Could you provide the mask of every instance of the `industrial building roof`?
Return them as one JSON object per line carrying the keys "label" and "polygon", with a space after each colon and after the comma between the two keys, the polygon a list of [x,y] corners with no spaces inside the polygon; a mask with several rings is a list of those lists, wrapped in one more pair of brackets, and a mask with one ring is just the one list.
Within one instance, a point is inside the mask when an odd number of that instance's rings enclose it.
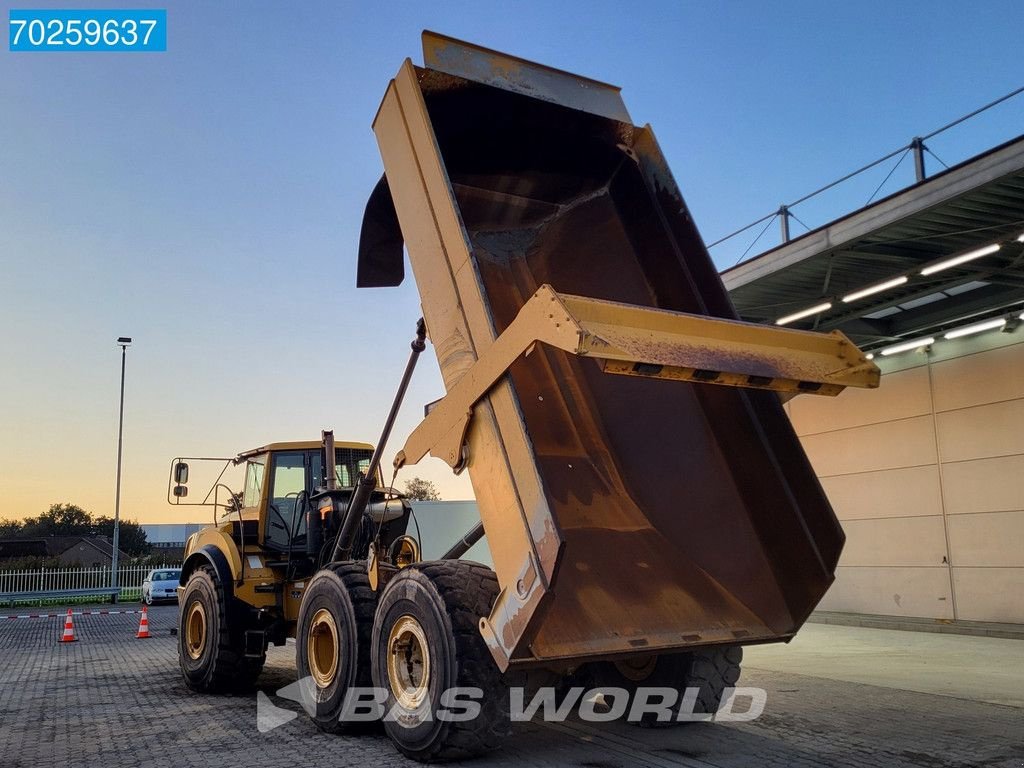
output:
{"label": "industrial building roof", "polygon": [[[840,329],[867,352],[929,337],[940,339],[943,334],[989,320],[1007,319],[1006,330],[1015,327],[1024,308],[1024,139],[1023,135],[857,211],[785,243],[722,273],[722,277],[742,320],[776,324],[780,319],[789,327],[826,331]],[[804,318],[786,319],[812,309]]]}

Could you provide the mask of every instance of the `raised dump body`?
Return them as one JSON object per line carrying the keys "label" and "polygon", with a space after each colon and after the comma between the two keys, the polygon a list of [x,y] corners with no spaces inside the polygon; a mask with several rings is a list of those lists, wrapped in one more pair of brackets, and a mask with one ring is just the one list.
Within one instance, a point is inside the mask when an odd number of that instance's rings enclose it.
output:
{"label": "raised dump body", "polygon": [[[571,664],[587,658],[614,658],[699,645],[748,643],[789,638],[797,630],[831,584],[845,537],[774,392],[693,382],[722,380],[728,367],[749,371],[746,387],[767,386],[787,356],[762,354],[757,366],[737,350],[752,329],[737,323],[734,344],[710,342],[688,365],[653,327],[618,332],[616,303],[736,320],[734,310],[649,126],[633,126],[616,88],[425,32],[425,68],[407,61],[390,84],[374,124],[386,172],[368,207],[360,250],[360,285],[395,285],[402,279],[402,241],[408,249],[428,330],[453,407],[464,411],[437,440],[434,454],[469,471],[502,592],[481,630],[502,670],[511,664]],[[584,351],[545,340],[512,345],[497,370],[482,363],[533,296],[552,301],[548,330],[555,335],[571,326]],[[859,372],[861,385],[877,385],[878,371],[843,336],[824,337],[845,350],[844,373]],[[601,345],[635,350],[636,363],[599,361]],[[574,313],[574,296],[600,316],[588,326]],[[482,396],[454,402],[458,386],[480,389]],[[794,391],[822,391],[822,383],[792,381]]]}

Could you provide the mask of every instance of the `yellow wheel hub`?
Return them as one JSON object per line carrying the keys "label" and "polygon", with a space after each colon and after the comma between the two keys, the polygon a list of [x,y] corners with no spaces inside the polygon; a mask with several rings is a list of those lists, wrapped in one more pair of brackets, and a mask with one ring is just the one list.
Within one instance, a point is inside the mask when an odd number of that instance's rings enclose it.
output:
{"label": "yellow wheel hub", "polygon": [[657,656],[649,656],[649,657],[638,659],[629,659],[614,662],[616,668],[623,676],[632,681],[637,682],[641,682],[649,678],[653,672],[657,663]]}
{"label": "yellow wheel hub", "polygon": [[307,639],[307,657],[310,672],[318,688],[327,688],[332,684],[336,676],[339,657],[339,635],[336,622],[329,610],[322,608],[314,613]]}
{"label": "yellow wheel hub", "polygon": [[387,670],[390,687],[399,704],[405,709],[415,710],[424,702],[428,695],[431,669],[430,655],[424,631],[418,621],[410,615],[404,615],[394,623],[389,633]]}
{"label": "yellow wheel hub", "polygon": [[188,655],[194,660],[200,659],[204,652],[207,632],[207,618],[205,608],[199,600],[191,603],[188,609],[185,625],[185,642]]}

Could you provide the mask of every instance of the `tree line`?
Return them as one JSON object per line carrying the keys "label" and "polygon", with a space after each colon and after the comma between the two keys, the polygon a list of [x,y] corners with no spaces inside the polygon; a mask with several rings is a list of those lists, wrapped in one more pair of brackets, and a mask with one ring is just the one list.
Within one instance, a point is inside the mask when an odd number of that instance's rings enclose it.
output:
{"label": "tree line", "polygon": [[[73,503],[52,504],[47,511],[37,516],[20,520],[0,519],[0,539],[31,539],[61,536],[105,536],[112,540],[115,520],[109,516],[94,516]],[[149,554],[151,549],[142,526],[135,521],[121,520],[119,526],[119,550],[136,558]]]}

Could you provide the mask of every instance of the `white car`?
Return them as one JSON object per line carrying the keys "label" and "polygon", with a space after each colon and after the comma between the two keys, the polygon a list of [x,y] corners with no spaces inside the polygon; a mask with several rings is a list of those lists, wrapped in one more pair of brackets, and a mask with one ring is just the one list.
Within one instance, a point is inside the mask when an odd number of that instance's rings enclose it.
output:
{"label": "white car", "polygon": [[181,573],[181,569],[153,569],[146,577],[142,585],[142,600],[148,605],[152,605],[155,601],[170,600],[177,601],[178,597],[177,590]]}

